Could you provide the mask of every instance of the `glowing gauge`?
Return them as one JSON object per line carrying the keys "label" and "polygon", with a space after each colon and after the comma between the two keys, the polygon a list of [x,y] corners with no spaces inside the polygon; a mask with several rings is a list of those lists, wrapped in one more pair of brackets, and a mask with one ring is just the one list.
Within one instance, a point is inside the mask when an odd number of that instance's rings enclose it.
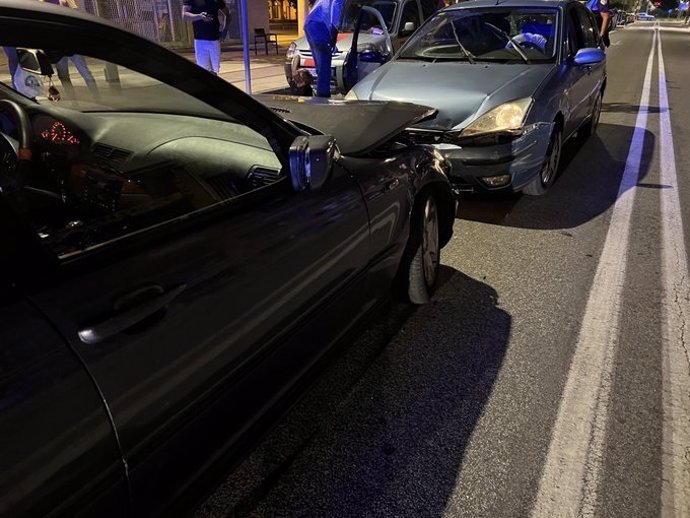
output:
{"label": "glowing gauge", "polygon": [[54,121],[50,128],[41,132],[41,138],[47,141],[59,144],[79,145],[79,139],[69,131],[63,123],[59,121]]}

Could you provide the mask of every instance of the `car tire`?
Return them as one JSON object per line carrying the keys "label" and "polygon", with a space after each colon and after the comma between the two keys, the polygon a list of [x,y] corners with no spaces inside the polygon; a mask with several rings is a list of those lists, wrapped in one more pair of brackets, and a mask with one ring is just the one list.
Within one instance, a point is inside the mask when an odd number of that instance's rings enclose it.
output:
{"label": "car tire", "polygon": [[544,195],[555,180],[559,169],[562,146],[562,132],[558,126],[555,126],[553,130],[540,172],[532,181],[523,188],[522,193],[534,196]]}
{"label": "car tire", "polygon": [[400,278],[402,290],[411,303],[419,305],[428,303],[434,291],[440,267],[440,223],[438,207],[435,197],[431,192],[425,192],[415,205],[412,215],[410,237],[404,253]]}
{"label": "car tire", "polygon": [[599,123],[601,113],[603,97],[602,92],[598,92],[594,102],[591,115],[589,119],[586,124],[582,127],[578,133],[583,138],[587,138],[595,134],[597,130]]}

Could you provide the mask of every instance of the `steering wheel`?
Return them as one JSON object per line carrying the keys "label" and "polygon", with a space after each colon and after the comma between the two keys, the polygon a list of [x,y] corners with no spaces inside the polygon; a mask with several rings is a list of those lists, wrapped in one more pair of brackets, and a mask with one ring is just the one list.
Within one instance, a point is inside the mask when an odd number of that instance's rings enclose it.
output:
{"label": "steering wheel", "polygon": [[32,160],[32,138],[31,123],[27,113],[23,107],[14,101],[6,99],[0,99],[0,112],[4,112],[8,114],[13,121],[17,130],[19,138],[18,143],[18,149],[15,149],[15,145],[12,140],[4,136],[0,141],[0,159],[5,173],[2,183],[15,189],[23,187],[24,181],[25,173]]}
{"label": "steering wheel", "polygon": [[[527,32],[516,35],[513,39],[519,44],[521,48],[538,50],[540,52],[544,53],[547,45],[548,41],[544,36],[540,34]],[[512,48],[513,46],[512,42],[508,42],[505,48]]]}
{"label": "steering wheel", "polygon": [[19,148],[17,154],[18,162],[32,162],[32,133],[31,122],[25,109],[17,102],[7,99],[0,99],[0,110],[8,113],[14,121],[19,135]]}
{"label": "steering wheel", "polygon": [[534,42],[530,41],[522,41],[524,42],[520,42],[520,46],[525,49],[533,49],[542,52],[544,51],[544,48],[538,44]]}

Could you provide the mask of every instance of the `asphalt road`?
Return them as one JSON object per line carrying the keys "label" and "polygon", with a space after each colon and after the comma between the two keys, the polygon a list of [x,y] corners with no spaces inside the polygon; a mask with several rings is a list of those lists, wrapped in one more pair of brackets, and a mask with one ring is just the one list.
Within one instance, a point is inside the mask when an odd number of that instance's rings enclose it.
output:
{"label": "asphalt road", "polygon": [[378,317],[355,342],[342,350],[335,360],[277,427],[201,507],[196,516],[307,517],[520,517],[525,516],[690,517],[690,362],[687,329],[690,307],[685,243],[690,244],[690,66],[690,30],[662,23],[660,32],[663,70],[653,22],[638,22],[613,34],[608,56],[608,87],[598,136],[566,145],[563,172],[546,197],[462,201],[452,242],[443,250],[443,281],[431,305],[415,309],[395,304]]}

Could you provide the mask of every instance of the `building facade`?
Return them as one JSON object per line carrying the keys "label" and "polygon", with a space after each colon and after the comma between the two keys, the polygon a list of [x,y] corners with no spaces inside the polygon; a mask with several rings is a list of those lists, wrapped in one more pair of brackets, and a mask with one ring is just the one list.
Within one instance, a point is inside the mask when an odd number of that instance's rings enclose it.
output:
{"label": "building facade", "polygon": [[[188,48],[192,46],[193,38],[191,25],[182,19],[182,10],[183,0],[77,0],[81,8],[90,13],[110,20],[119,25],[135,33],[163,44],[172,48]],[[269,19],[270,0],[268,7],[265,0],[246,0],[248,9],[249,32],[253,34],[253,29],[260,28],[269,31],[271,26]],[[228,39],[240,40],[239,0],[225,0],[230,12],[231,18]],[[291,11],[280,11],[289,16]]]}

